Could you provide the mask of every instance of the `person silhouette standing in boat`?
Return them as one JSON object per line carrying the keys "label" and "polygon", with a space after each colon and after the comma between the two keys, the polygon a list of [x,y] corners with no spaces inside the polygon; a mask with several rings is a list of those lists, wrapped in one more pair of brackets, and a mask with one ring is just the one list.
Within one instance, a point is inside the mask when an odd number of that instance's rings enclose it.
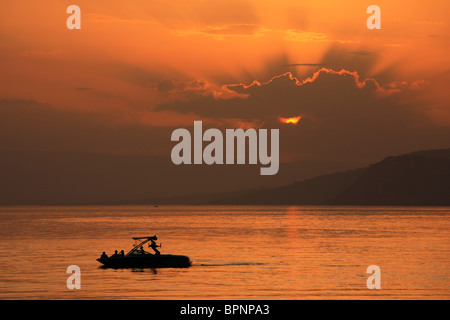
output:
{"label": "person silhouette standing in boat", "polygon": [[154,250],[155,254],[156,255],[160,255],[160,251],[157,249],[155,248],[160,247],[162,246],[158,246],[154,240],[157,240],[157,238],[155,235],[151,240],[150,238],[151,244],[149,246]]}

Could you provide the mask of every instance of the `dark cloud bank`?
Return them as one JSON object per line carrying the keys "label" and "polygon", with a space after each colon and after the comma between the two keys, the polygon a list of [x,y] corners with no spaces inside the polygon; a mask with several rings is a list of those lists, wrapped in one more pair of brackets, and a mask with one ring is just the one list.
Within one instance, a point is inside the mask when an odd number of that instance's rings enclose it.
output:
{"label": "dark cloud bank", "polygon": [[[263,122],[265,128],[280,128],[280,153],[293,161],[281,163],[277,176],[263,177],[259,176],[259,166],[174,166],[170,160],[170,150],[174,144],[169,140],[174,127],[154,127],[136,123],[123,124],[109,115],[91,114],[59,109],[41,102],[30,100],[0,100],[1,199],[1,203],[67,203],[133,201],[194,193],[227,192],[263,186],[279,186],[330,172],[360,167],[380,160],[387,156],[427,149],[449,148],[450,128],[443,124],[436,124],[425,112],[434,106],[423,103],[425,94],[435,86],[433,82],[379,84],[375,79],[360,78],[356,72],[322,69],[309,79],[298,79],[288,72],[265,82],[249,84],[230,84],[221,89],[226,95],[219,95],[203,82],[195,81],[185,85],[167,80],[156,89],[170,95],[175,91],[182,99],[158,105],[154,111],[170,111],[182,114],[194,113],[200,119],[213,119],[223,129],[235,119]],[[298,125],[281,124],[278,117],[302,116]]]}

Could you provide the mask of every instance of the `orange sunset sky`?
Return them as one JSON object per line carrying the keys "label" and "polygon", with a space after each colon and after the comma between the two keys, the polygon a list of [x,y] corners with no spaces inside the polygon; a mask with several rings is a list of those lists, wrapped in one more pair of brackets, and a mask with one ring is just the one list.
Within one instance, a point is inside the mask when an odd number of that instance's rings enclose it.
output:
{"label": "orange sunset sky", "polygon": [[[191,128],[194,120],[203,120],[206,126],[221,128],[246,127],[280,128],[280,150],[282,162],[306,158],[332,160],[352,166],[365,165],[386,156],[418,150],[449,147],[450,138],[449,86],[450,48],[448,16],[450,4],[445,0],[415,1],[392,1],[330,0],[320,1],[208,0],[50,1],[2,0],[0,4],[0,150],[64,151],[124,154],[170,155],[170,133],[177,127]],[[81,8],[81,30],[70,30],[66,28],[67,6],[75,4]],[[368,30],[366,8],[373,3],[381,7],[381,30]],[[301,117],[297,124],[280,122],[280,118]]]}

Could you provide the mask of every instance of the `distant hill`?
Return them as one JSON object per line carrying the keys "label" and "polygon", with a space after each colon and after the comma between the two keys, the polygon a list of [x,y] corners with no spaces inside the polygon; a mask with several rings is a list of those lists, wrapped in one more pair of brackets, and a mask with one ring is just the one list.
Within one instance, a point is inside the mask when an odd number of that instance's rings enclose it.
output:
{"label": "distant hill", "polygon": [[421,151],[399,156],[389,157],[379,162],[364,168],[320,176],[278,188],[250,193],[236,197],[230,197],[213,201],[214,204],[251,204],[320,205],[424,205],[428,206],[441,205],[450,205],[450,148],[441,150],[435,150]]}
{"label": "distant hill", "polygon": [[413,152],[409,154],[390,157],[364,168],[354,170],[340,171],[348,166],[327,162],[300,161],[283,164],[278,175],[272,177],[273,187],[265,187],[266,177],[258,174],[259,166],[175,166],[167,158],[150,156],[41,152],[0,152],[0,205],[47,204],[55,205],[86,204],[228,204],[265,205],[450,205],[450,149]]}
{"label": "distant hill", "polygon": [[363,173],[366,169],[359,169],[325,175],[295,183],[290,185],[276,188],[272,188],[261,191],[257,191],[236,197],[225,198],[210,202],[213,204],[235,204],[250,205],[255,204],[280,205],[303,204],[323,204],[331,202],[345,190],[351,186]]}
{"label": "distant hill", "polygon": [[337,204],[370,205],[450,205],[450,149],[445,150],[435,150],[423,152],[416,152],[411,154],[394,157],[388,157],[382,161],[368,167],[362,175],[348,188],[331,202]]}
{"label": "distant hill", "polygon": [[0,151],[0,205],[61,205],[116,204],[194,204],[211,202],[221,198],[243,195],[256,190],[263,190],[265,186],[280,186],[330,172],[351,168],[351,165],[326,160],[306,159],[281,164],[279,174],[272,176],[260,176],[260,165],[240,165],[236,166],[226,165],[173,165],[169,154],[165,156],[139,155],[116,155],[73,152],[29,151]]}

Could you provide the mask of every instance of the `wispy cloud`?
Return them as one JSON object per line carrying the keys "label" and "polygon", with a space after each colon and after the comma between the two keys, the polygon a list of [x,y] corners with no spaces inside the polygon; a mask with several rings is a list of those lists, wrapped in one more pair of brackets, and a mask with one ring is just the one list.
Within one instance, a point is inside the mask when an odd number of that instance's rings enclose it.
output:
{"label": "wispy cloud", "polygon": [[120,23],[139,24],[155,24],[156,22],[152,20],[138,19],[132,19],[109,15],[96,13],[90,13],[86,15],[88,20],[93,22],[108,23]]}
{"label": "wispy cloud", "polygon": [[289,41],[304,42],[327,42],[331,40],[329,36],[327,34],[323,33],[316,32],[302,31],[290,29],[285,31],[285,36],[284,38]]}
{"label": "wispy cloud", "polygon": [[231,25],[209,26],[197,28],[184,28],[174,29],[174,33],[179,36],[200,35],[208,36],[222,41],[226,37],[260,37],[271,30],[260,25],[250,24],[233,24]]}

